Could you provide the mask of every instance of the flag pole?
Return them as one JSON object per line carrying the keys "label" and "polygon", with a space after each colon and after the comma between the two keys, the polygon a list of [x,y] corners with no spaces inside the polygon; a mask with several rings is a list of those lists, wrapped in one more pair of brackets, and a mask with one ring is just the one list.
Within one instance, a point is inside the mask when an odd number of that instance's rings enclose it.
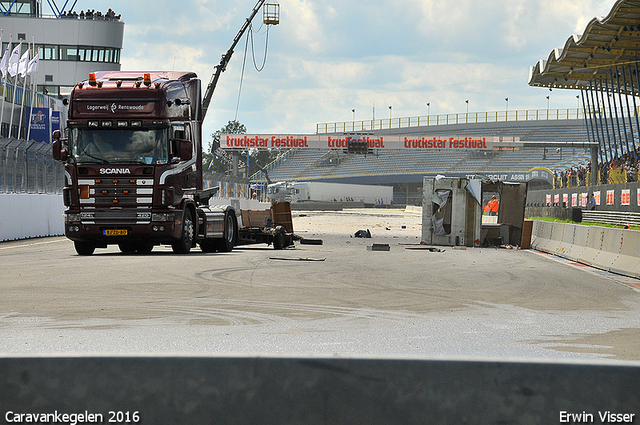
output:
{"label": "flag pole", "polygon": [[[21,106],[19,123],[18,130],[18,138],[20,138],[21,132],[22,122],[24,114],[24,103],[26,95],[27,75],[26,71],[28,66],[31,43],[29,43],[27,50],[25,53],[27,56],[26,63],[24,63],[23,87],[23,91],[21,101]],[[23,64],[23,57],[21,57],[19,64],[19,70],[18,75],[22,74],[20,68]]]}
{"label": "flag pole", "polygon": [[[7,94],[7,78],[8,70],[2,70],[3,76],[3,88],[2,105],[0,113],[0,136],[3,136],[1,131],[3,123],[4,111],[5,101]],[[10,34],[11,40],[8,45],[4,56],[3,57],[3,62],[6,56],[8,62],[8,56],[12,46],[12,34]]]}
{"label": "flag pole", "polygon": [[[33,74],[32,98],[31,103],[31,110],[29,120],[27,135],[27,139],[30,139],[30,134],[31,126],[33,118],[32,117],[34,105],[36,105],[37,99],[37,62],[39,59],[39,52],[36,52],[35,37],[34,38],[34,58],[31,60],[34,61],[35,60],[36,65]],[[29,69],[31,69],[31,64],[30,62],[28,72],[29,74]]]}
{"label": "flag pole", "polygon": [[[11,139],[12,131],[13,119],[15,106],[16,88],[16,86],[18,82],[18,78],[17,67],[16,69],[16,73],[14,77],[13,90],[12,106],[11,113],[9,131],[9,136]],[[21,50],[21,44],[23,43],[20,43],[18,51],[19,53]],[[13,66],[10,62],[9,66],[11,67]]]}

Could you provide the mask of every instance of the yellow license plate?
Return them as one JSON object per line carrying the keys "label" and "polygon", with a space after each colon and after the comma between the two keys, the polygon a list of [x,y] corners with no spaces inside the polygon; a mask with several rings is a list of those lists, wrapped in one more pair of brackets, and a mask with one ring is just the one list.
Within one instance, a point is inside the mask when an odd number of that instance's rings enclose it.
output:
{"label": "yellow license plate", "polygon": [[104,235],[107,236],[126,236],[128,233],[129,232],[125,229],[112,229],[108,230],[104,230]]}

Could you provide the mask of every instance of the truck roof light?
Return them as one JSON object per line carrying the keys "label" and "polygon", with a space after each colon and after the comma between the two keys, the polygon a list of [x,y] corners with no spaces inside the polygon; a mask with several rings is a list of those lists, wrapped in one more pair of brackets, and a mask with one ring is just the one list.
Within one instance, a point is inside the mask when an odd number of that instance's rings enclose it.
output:
{"label": "truck roof light", "polygon": [[117,80],[116,83],[117,88],[120,88],[122,84],[122,80]]}
{"label": "truck roof light", "polygon": [[142,122],[140,121],[132,121],[131,124],[132,127],[140,127],[142,126]]}
{"label": "truck roof light", "polygon": [[136,81],[135,86],[137,88],[139,88],[141,86],[141,82],[140,81]]}
{"label": "truck roof light", "polygon": [[88,127],[96,128],[99,127],[99,122],[97,121],[89,121],[88,123]]}
{"label": "truck roof light", "polygon": [[92,86],[96,86],[96,77],[95,73],[89,73],[89,84]]}
{"label": "truck roof light", "polygon": [[81,82],[77,84],[78,89],[82,89],[84,84]]}
{"label": "truck roof light", "polygon": [[112,127],[112,121],[102,121],[101,123],[102,127]]}
{"label": "truck roof light", "polygon": [[98,88],[102,88],[103,84],[103,83],[102,81],[98,81],[97,84]]}
{"label": "truck roof light", "polygon": [[151,84],[151,80],[150,73],[145,73],[144,76],[144,83],[148,88]]}
{"label": "truck roof light", "polygon": [[159,89],[160,85],[160,83],[156,82],[154,85],[156,89]]}
{"label": "truck roof light", "polygon": [[128,127],[128,121],[117,121],[117,127],[119,128]]}

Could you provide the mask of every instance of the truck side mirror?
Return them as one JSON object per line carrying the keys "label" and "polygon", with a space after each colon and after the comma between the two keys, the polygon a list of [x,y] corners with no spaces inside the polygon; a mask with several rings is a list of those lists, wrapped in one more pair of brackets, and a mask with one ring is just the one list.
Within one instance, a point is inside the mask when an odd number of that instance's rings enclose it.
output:
{"label": "truck side mirror", "polygon": [[193,147],[192,142],[187,140],[180,140],[179,143],[180,152],[180,156],[183,161],[187,161],[191,159],[192,159],[193,154],[192,156]]}
{"label": "truck side mirror", "polygon": [[66,161],[68,158],[68,154],[66,150],[62,148],[62,145],[63,139],[57,139],[53,141],[52,148],[52,156],[54,160],[59,161]]}

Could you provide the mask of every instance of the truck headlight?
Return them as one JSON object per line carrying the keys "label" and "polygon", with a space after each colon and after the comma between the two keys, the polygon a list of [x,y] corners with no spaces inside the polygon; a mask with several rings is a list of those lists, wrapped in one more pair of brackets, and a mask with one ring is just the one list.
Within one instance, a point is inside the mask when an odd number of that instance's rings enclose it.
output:
{"label": "truck headlight", "polygon": [[172,213],[153,213],[151,217],[151,221],[156,222],[160,222],[173,221],[174,219],[174,214]]}
{"label": "truck headlight", "polygon": [[69,222],[80,222],[81,220],[81,214],[67,214],[66,217],[66,221]]}

